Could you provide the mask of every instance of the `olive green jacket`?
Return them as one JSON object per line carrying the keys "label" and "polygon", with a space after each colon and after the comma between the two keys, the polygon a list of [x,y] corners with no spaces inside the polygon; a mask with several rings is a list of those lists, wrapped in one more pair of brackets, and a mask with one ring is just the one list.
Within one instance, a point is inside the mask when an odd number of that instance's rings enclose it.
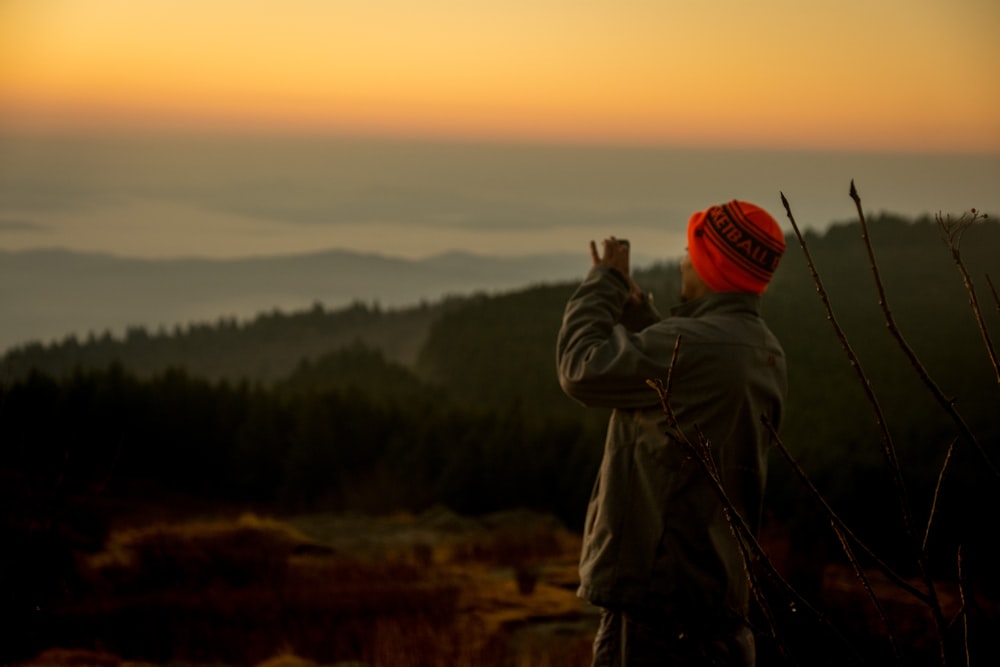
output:
{"label": "olive green jacket", "polygon": [[666,379],[676,339],[682,337],[671,383],[670,405],[685,436],[696,443],[701,432],[708,441],[728,496],[754,531],[759,525],[770,437],[760,418],[765,415],[778,427],[786,390],[785,356],[778,341],[760,317],[760,296],[747,293],[716,293],[676,306],[669,317],[662,320],[648,301],[639,306],[626,306],[630,286],[617,271],[595,266],[567,304],[557,342],[557,372],[565,393],[587,406],[612,407],[602,462],[587,513],[581,559],[579,596],[602,607],[646,610],[688,616],[746,615],[748,591],[744,562],[717,497],[702,469],[670,432],[657,392],[647,384],[647,379]]}

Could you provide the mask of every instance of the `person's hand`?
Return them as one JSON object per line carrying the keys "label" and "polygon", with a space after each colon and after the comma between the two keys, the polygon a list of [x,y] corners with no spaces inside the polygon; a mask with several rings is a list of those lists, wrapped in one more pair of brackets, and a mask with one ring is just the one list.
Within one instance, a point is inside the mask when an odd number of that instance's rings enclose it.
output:
{"label": "person's hand", "polygon": [[631,276],[629,265],[629,245],[618,240],[612,236],[603,240],[602,245],[603,254],[599,254],[597,244],[593,241],[589,242],[593,266],[602,266],[616,270],[628,280],[630,286],[629,303],[634,304],[640,304],[643,298],[643,293]]}

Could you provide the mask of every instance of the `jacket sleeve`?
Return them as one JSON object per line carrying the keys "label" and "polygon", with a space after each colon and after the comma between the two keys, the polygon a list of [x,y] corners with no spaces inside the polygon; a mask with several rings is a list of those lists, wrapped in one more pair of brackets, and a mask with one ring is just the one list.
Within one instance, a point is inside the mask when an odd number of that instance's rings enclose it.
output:
{"label": "jacket sleeve", "polygon": [[633,304],[627,301],[622,313],[620,322],[629,332],[638,332],[660,321],[662,318],[652,303],[652,294],[645,294],[640,304]]}
{"label": "jacket sleeve", "polygon": [[[663,377],[669,364],[673,338],[666,342],[664,335],[668,333],[655,324],[660,319],[647,300],[643,305],[631,307],[640,311],[626,313],[629,285],[626,279],[614,270],[603,267],[594,267],[567,303],[557,340],[556,355],[557,369],[560,385],[569,396],[588,406],[627,408],[649,407],[658,404],[658,394],[646,384],[647,379]],[[622,323],[623,314],[636,326],[639,322],[652,324],[639,331],[629,331]]]}

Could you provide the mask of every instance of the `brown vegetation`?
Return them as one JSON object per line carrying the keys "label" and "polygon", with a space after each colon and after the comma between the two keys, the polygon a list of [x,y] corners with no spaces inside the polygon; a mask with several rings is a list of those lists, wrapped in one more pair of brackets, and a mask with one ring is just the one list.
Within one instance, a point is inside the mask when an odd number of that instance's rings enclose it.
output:
{"label": "brown vegetation", "polygon": [[[34,499],[37,511],[12,514],[9,545],[27,544],[7,568],[22,597],[6,593],[33,645],[48,648],[24,665],[214,664],[301,667],[316,665],[538,667],[588,665],[596,615],[574,596],[579,537],[548,516],[518,511],[467,518],[444,509],[380,518],[341,513],[267,517],[222,510],[213,520],[189,520],[172,500],[133,513],[107,512],[107,522],[63,535],[58,517],[84,510],[79,496],[68,494],[50,509],[45,496],[15,491],[46,487],[21,474],[5,476],[0,496]],[[985,664],[997,656],[990,634],[1000,616],[996,571],[978,516],[995,516],[996,440],[991,422],[982,441],[957,410],[968,405],[948,397],[908,346],[892,314],[858,200],[864,240],[886,326],[916,373],[906,381],[925,386],[954,426],[951,432],[923,429],[918,455],[897,457],[897,431],[886,426],[894,415],[880,407],[897,392],[876,389],[839,324],[803,237],[797,233],[834,332],[871,405],[879,437],[851,435],[836,463],[881,452],[886,476],[844,474],[847,496],[864,509],[851,515],[829,499],[830,484],[811,485],[819,465],[806,474],[776,437],[784,462],[804,488],[785,505],[802,504],[809,519],[792,527],[776,517],[756,544],[745,536],[759,609],[760,664]],[[422,491],[442,468],[454,471],[443,487],[475,514],[497,508],[477,495],[486,486],[499,498],[524,500],[525,461],[537,460],[541,491],[559,499],[572,495],[551,487],[552,476],[531,432],[519,428],[520,412],[474,423],[474,432],[498,435],[480,450],[464,448],[475,440],[452,428],[426,428],[430,441],[468,454],[469,467],[447,468],[435,447],[419,448],[409,438],[397,475],[386,475],[380,484],[348,467],[339,491],[346,507],[390,507],[404,480]],[[970,296],[994,372],[997,357],[958,250],[959,235],[946,219],[938,220]],[[338,466],[305,456],[288,486],[301,495],[304,478],[325,489]],[[177,478],[187,480],[197,469],[214,488],[224,486],[209,467],[192,465],[168,440]],[[933,488],[903,480],[914,464],[934,467],[939,481]],[[825,399],[809,417],[847,423],[848,412]],[[39,469],[62,480],[65,462],[89,459],[69,456],[42,460]],[[328,430],[318,429],[308,444],[339,442]],[[185,455],[213,450],[197,440],[186,442]],[[327,402],[313,410],[319,420],[331,420]],[[204,407],[207,388],[183,407]],[[247,399],[247,415],[260,416],[260,403]],[[958,474],[958,464],[977,467],[976,475]],[[368,444],[348,429],[342,441]],[[259,472],[271,472],[275,462],[262,457]],[[513,459],[519,462],[499,477],[496,468]],[[365,423],[394,421],[379,411]],[[545,431],[536,442],[564,442]],[[562,467],[560,481],[580,481]],[[79,440],[77,423],[63,437]],[[403,433],[422,421],[399,423]],[[987,275],[997,313],[1000,302]],[[42,414],[32,425],[55,422]],[[533,455],[511,456],[511,446]],[[480,357],[480,339],[468,335]],[[353,402],[339,416],[357,411]],[[827,531],[836,538],[813,539]],[[930,352],[948,347],[940,340]],[[263,428],[262,442],[274,433]]]}
{"label": "brown vegetation", "polygon": [[578,539],[549,518],[525,512],[508,512],[470,520],[437,508],[421,515],[374,519],[358,515],[315,515],[279,520],[246,515],[233,520],[162,523],[112,532],[104,550],[79,562],[88,593],[58,611],[60,644],[68,648],[46,651],[27,665],[207,663],[289,665],[349,663],[377,666],[496,665],[536,666],[588,664],[595,618],[573,592]]}

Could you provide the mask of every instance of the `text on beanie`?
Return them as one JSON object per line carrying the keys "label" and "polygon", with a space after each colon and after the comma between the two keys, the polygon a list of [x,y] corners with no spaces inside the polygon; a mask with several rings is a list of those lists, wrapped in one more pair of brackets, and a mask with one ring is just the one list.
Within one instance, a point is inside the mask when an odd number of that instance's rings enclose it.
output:
{"label": "text on beanie", "polygon": [[733,200],[726,204],[711,207],[691,216],[688,227],[688,248],[694,270],[713,291],[740,291],[762,293],[771,279],[785,248],[784,236],[777,222],[765,210],[743,201]]}

